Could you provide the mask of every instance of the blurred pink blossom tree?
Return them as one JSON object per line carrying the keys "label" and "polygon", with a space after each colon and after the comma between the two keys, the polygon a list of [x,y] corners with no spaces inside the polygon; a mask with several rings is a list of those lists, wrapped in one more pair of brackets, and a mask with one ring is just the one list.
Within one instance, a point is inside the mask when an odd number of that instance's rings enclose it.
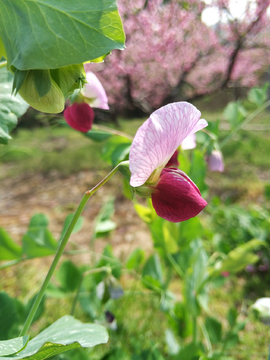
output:
{"label": "blurred pink blossom tree", "polygon": [[[117,114],[125,109],[148,113],[169,102],[177,100],[184,100],[191,101],[195,98],[210,94],[227,87],[252,86],[256,84],[259,76],[270,64],[270,21],[267,11],[270,0],[247,0],[244,16],[236,18],[230,13],[229,0],[213,0],[209,6],[200,0],[181,1],[177,0],[166,1],[158,0],[134,0],[131,5],[129,0],[118,0],[119,12],[122,16],[127,39],[125,51],[114,51],[105,60],[103,64],[88,65],[91,70],[97,73],[107,93],[112,111]],[[215,6],[224,21],[219,21],[215,26],[209,27],[202,22],[202,10]]]}

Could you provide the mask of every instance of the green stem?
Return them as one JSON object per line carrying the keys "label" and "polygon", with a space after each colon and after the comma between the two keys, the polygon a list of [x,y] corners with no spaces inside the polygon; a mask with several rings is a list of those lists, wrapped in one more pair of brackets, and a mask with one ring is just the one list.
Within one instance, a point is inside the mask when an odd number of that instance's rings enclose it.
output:
{"label": "green stem", "polygon": [[172,265],[174,269],[181,279],[182,278],[184,277],[184,273],[183,271],[174,259],[172,255],[169,253],[166,254],[168,259]]}
{"label": "green stem", "polygon": [[196,344],[197,338],[197,320],[196,316],[192,316],[193,324],[192,339],[193,343]]}
{"label": "green stem", "polygon": [[135,139],[134,138],[134,137],[121,131],[116,130],[102,125],[95,125],[97,124],[93,125],[93,129],[96,129],[105,131],[111,133],[111,134],[121,136],[131,140]]}
{"label": "green stem", "polygon": [[42,299],[50,280],[61,257],[64,251],[65,247],[78,219],[80,216],[90,197],[102,186],[113,176],[118,169],[120,163],[98,184],[90,190],[86,191],[73,217],[69,226],[66,231],[64,236],[61,241],[54,258],[50,268],[42,285],[33,305],[29,313],[22,330],[19,336],[23,336],[27,333]]}
{"label": "green stem", "polygon": [[6,67],[7,65],[7,61],[2,61],[4,62],[0,62],[0,69]]}
{"label": "green stem", "polygon": [[241,123],[221,142],[220,147],[221,148],[234,136],[237,131],[244,127],[252,120],[261,112],[270,105],[270,100],[269,100],[263,104],[259,107],[252,113]]}
{"label": "green stem", "polygon": [[71,310],[70,315],[73,315],[75,310],[76,304],[78,300],[81,289],[82,283],[84,278],[84,274],[82,274],[79,282],[75,296],[73,301]]}
{"label": "green stem", "polygon": [[205,338],[207,348],[209,352],[209,354],[208,354],[211,358],[212,354],[212,352],[213,352],[211,343],[208,333],[204,324],[202,320],[199,319],[199,324],[201,328],[203,334]]}

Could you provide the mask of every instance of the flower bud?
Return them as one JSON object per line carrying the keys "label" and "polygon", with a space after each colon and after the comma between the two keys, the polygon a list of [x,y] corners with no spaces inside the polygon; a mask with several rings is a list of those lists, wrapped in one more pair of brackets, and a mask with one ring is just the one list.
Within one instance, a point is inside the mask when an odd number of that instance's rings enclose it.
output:
{"label": "flower bud", "polygon": [[206,159],[208,166],[209,170],[212,171],[216,171],[223,172],[224,170],[224,166],[223,157],[221,151],[217,150],[213,150],[211,154]]}

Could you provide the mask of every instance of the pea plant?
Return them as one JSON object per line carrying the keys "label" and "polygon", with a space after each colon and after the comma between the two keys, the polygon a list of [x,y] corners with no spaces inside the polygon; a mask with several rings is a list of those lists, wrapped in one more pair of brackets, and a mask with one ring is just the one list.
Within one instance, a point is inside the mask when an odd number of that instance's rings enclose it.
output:
{"label": "pea plant", "polygon": [[[84,62],[101,62],[114,49],[124,50],[124,33],[120,18],[114,1],[82,0],[78,2],[65,2],[18,0],[11,2],[3,0],[0,5],[0,76],[1,82],[0,99],[0,144],[7,144],[11,138],[10,133],[16,126],[18,117],[25,113],[29,105],[40,111],[54,114],[64,111],[60,125],[80,132],[91,140],[105,143],[103,156],[112,166],[112,171],[94,187],[85,191],[75,212],[66,218],[60,239],[55,239],[49,228],[48,220],[44,214],[36,214],[31,218],[28,229],[22,239],[22,246],[17,245],[4,229],[0,229],[0,260],[4,262],[0,267],[15,266],[19,262],[37,257],[55,255],[50,267],[38,293],[24,305],[4,292],[0,293],[1,307],[0,312],[1,326],[0,359],[44,359],[78,348],[89,348],[108,342],[108,333],[105,327],[96,322],[110,324],[112,331],[116,329],[116,319],[110,308],[111,301],[115,301],[124,294],[120,281],[124,271],[141,280],[141,285],[160,298],[160,308],[167,318],[169,326],[165,333],[168,350],[166,355],[156,348],[141,349],[137,351],[137,359],[159,359],[177,357],[187,359],[222,359],[228,350],[239,341],[238,332],[244,328],[244,323],[237,319],[238,314],[235,308],[228,310],[226,327],[212,315],[208,305],[209,291],[213,284],[225,282],[228,273],[235,274],[259,259],[252,251],[264,245],[264,240],[252,239],[226,253],[218,251],[211,256],[207,254],[202,241],[203,229],[199,214],[206,208],[207,187],[205,183],[206,165],[213,171],[223,171],[222,147],[237,132],[270,104],[266,99],[267,87],[253,89],[249,94],[249,100],[253,107],[250,114],[243,112],[241,103],[230,103],[226,110],[227,119],[231,126],[230,134],[219,143],[219,122],[208,125],[197,108],[188,102],[178,102],[166,105],[153,112],[138,130],[134,138],[118,131],[93,125],[94,115],[92,107],[109,109],[107,96],[98,78],[91,71],[85,71]],[[115,257],[111,246],[106,246],[102,254],[88,267],[80,267],[70,260],[64,261],[56,272],[56,268],[63,254],[72,233],[80,231],[83,221],[82,213],[88,201],[118,170],[123,174],[124,194],[133,201],[137,214],[147,225],[153,241],[155,253],[147,256],[142,249],[136,249],[124,263]],[[42,316],[47,296],[70,296],[74,296],[70,314],[59,319],[29,341],[29,327]],[[96,220],[92,240],[113,230],[116,225],[111,219],[114,201],[110,201],[101,211]],[[170,286],[176,278],[181,279],[183,291],[181,300],[171,291]],[[83,323],[73,317],[79,305],[94,323]],[[113,359],[120,355],[114,349],[105,355],[103,359]],[[58,287],[50,282],[54,274],[58,280]],[[120,352],[125,353],[125,344],[121,342]],[[196,134],[197,140],[202,150],[196,150]]]}

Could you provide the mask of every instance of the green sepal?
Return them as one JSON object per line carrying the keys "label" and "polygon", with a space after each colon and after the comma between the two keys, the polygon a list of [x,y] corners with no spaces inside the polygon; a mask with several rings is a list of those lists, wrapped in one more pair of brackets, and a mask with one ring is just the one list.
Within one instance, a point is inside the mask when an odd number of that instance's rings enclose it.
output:
{"label": "green sepal", "polygon": [[12,93],[16,93],[13,95],[16,95],[19,91],[27,76],[28,72],[28,70],[21,71],[17,69],[15,69],[14,76],[13,84],[12,89]]}
{"label": "green sepal", "polygon": [[86,76],[83,64],[76,64],[78,65],[73,65],[55,69],[50,70],[50,73],[52,78],[59,87],[61,90],[65,98],[66,98],[71,95],[74,91],[78,89],[81,90],[81,89],[86,82]]}
{"label": "green sepal", "polygon": [[35,86],[39,96],[41,98],[47,94],[51,90],[52,84],[50,73],[50,71],[48,70],[33,70],[34,80]]}
{"label": "green sepal", "polygon": [[6,58],[6,53],[4,45],[2,40],[0,36],[0,61],[2,57]]}
{"label": "green sepal", "polygon": [[61,90],[57,84],[51,78],[51,83],[52,85],[50,91],[45,95],[41,99],[35,85],[35,72],[32,70],[30,70],[27,75],[25,80],[22,85],[19,91],[20,96],[30,105],[34,108],[40,111],[48,113],[58,113],[63,111],[65,103],[65,98]]}

